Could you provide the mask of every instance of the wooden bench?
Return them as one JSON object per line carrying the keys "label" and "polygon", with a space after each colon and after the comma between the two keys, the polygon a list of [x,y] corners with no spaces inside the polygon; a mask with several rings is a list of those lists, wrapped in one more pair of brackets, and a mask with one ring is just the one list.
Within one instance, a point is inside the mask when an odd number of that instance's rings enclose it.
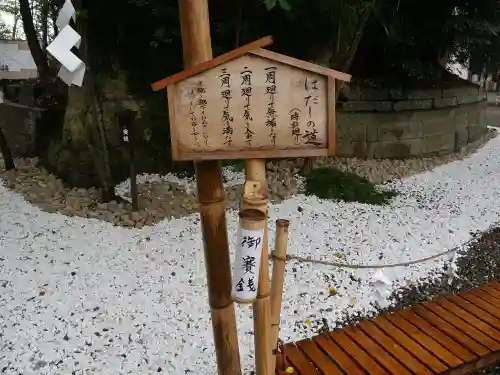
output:
{"label": "wooden bench", "polygon": [[312,375],[399,375],[468,374],[493,364],[500,362],[500,282],[494,281],[480,287],[461,292],[454,296],[444,297],[393,313],[385,314],[373,319],[349,326],[341,330],[325,333],[310,339],[284,345],[283,353],[277,358],[277,374]]}

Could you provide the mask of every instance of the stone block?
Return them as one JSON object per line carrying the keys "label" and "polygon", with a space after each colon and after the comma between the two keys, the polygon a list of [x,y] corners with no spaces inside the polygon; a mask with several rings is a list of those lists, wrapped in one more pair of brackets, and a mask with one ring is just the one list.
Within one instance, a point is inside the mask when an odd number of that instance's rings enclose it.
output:
{"label": "stone block", "polygon": [[420,155],[420,139],[404,139],[406,140],[395,141],[397,142],[392,141],[374,142],[371,146],[373,149],[372,156],[377,159],[383,158],[394,159],[403,159],[412,157]]}
{"label": "stone block", "polygon": [[443,108],[441,109],[428,110],[416,111],[412,112],[412,120],[417,121],[421,121],[425,122],[430,121],[447,121],[452,115],[453,117],[454,108]]}
{"label": "stone block", "polygon": [[364,88],[359,91],[360,95],[360,100],[373,101],[382,101],[387,100],[390,98],[389,94],[389,90],[385,89],[368,89]]}
{"label": "stone block", "polygon": [[457,128],[455,131],[455,145],[454,150],[455,152],[459,152],[469,143],[468,141],[469,137],[468,132],[468,127],[463,128],[462,126],[461,128]]}
{"label": "stone block", "polygon": [[427,90],[414,90],[408,91],[407,96],[407,98],[411,100],[418,99],[429,99],[442,98],[442,90],[440,89],[429,89]]}
{"label": "stone block", "polygon": [[378,127],[378,141],[395,141],[403,139],[408,139],[417,138],[421,137],[422,127],[422,123],[419,121],[409,121],[405,122],[386,123]]}
{"label": "stone block", "polygon": [[342,91],[342,96],[346,98],[351,101],[382,101],[390,99],[389,91],[385,89],[361,88],[359,86],[351,85],[347,85]]}
{"label": "stone block", "polygon": [[424,154],[437,153],[445,151],[446,152],[452,152],[455,147],[455,132],[451,132],[453,133],[430,136],[422,137],[421,142],[421,153]]}
{"label": "stone block", "polygon": [[442,97],[444,98],[449,97],[456,97],[474,95],[478,95],[479,93],[479,85],[471,85],[469,86],[457,87],[445,89],[444,88]]}
{"label": "stone block", "polygon": [[419,99],[417,100],[409,100],[401,101],[394,103],[394,110],[397,111],[418,110],[431,109],[433,105],[433,100],[431,99]]}
{"label": "stone block", "polygon": [[454,118],[453,116],[449,116],[448,118],[444,119],[436,119],[423,122],[422,127],[422,137],[453,133],[454,129],[455,129]]}
{"label": "stone block", "polygon": [[366,141],[366,124],[361,121],[354,121],[356,120],[355,116],[337,116],[336,137],[343,139],[348,142],[357,141]]}
{"label": "stone block", "polygon": [[336,139],[336,147],[335,156],[340,157],[350,157],[367,158],[366,148],[367,150],[367,142],[351,142],[344,139]]}
{"label": "stone block", "polygon": [[402,89],[394,89],[394,88],[389,90],[389,95],[390,99],[397,100],[406,100],[408,99],[408,95],[406,91]]}
{"label": "stone block", "polygon": [[33,86],[31,85],[21,85],[20,87],[18,99],[18,103],[24,105],[29,106],[33,106],[35,103],[34,93]]}
{"label": "stone block", "polygon": [[478,140],[486,133],[487,129],[483,124],[471,124],[468,128],[468,142],[474,142]]}
{"label": "stone block", "polygon": [[457,97],[457,101],[459,105],[461,104],[465,104],[476,103],[482,101],[482,96],[476,93],[477,94],[470,94],[458,95]]}
{"label": "stone block", "polygon": [[467,128],[468,126],[468,117],[466,113],[458,112],[453,117],[453,119],[455,126],[456,129],[463,128]]}
{"label": "stone block", "polygon": [[445,98],[435,98],[433,102],[434,102],[434,108],[440,108],[453,107],[458,105],[458,101],[456,97],[449,97]]}
{"label": "stone block", "polygon": [[347,112],[385,112],[392,111],[392,102],[386,101],[350,101],[342,103],[340,107],[342,111]]}
{"label": "stone block", "polygon": [[[367,124],[366,129],[366,141],[369,142],[374,142],[378,140],[378,137],[379,127],[383,125],[377,121],[372,121],[371,123]],[[373,115],[374,118],[377,115]]]}

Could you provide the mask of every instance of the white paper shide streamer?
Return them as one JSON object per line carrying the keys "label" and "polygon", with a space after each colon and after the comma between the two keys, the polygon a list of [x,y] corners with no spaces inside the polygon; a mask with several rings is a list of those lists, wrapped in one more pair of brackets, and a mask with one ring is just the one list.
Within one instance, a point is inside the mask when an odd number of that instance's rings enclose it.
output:
{"label": "white paper shide streamer", "polygon": [[233,280],[233,300],[240,303],[249,303],[255,300],[257,296],[257,292],[261,257],[264,238],[264,229],[245,229],[240,226],[237,239],[237,247],[235,257]]}
{"label": "white paper shide streamer", "polygon": [[67,85],[71,85],[82,86],[84,76],[86,68],[85,63],[72,53],[71,50],[75,45],[78,49],[81,42],[81,37],[69,24],[71,19],[75,20],[75,9],[70,0],[66,0],[64,5],[61,10],[55,23],[61,31],[47,48],[47,51],[57,60],[61,63],[61,66],[58,75]]}
{"label": "white paper shide streamer", "polygon": [[384,274],[382,269],[379,269],[372,275],[371,282],[375,299],[375,301],[380,308],[384,308],[390,306],[389,297],[391,296],[391,292],[390,287],[392,283],[390,279]]}

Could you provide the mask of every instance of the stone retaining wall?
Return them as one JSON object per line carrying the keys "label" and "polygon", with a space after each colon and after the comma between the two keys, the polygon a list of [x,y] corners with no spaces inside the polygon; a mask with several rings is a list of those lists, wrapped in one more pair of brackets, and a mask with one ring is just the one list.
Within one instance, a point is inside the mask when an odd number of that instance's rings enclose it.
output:
{"label": "stone retaining wall", "polygon": [[478,141],[487,133],[485,112],[487,103],[485,93],[477,86],[469,85],[463,87],[441,90],[437,89],[406,92],[391,90],[352,90],[346,93],[349,101],[340,104],[337,113],[337,126],[336,130],[337,146],[337,157],[386,158],[398,159],[442,155],[458,151],[468,144]]}
{"label": "stone retaining wall", "polygon": [[[454,152],[469,144],[480,140],[486,133],[486,106],[485,93],[477,86],[470,84],[463,87],[441,90],[437,89],[406,92],[390,90],[350,89],[346,94],[348,101],[339,104],[337,111],[336,137],[337,141],[337,156],[367,158],[391,158],[396,159],[440,155]],[[41,109],[34,107],[32,91],[21,89],[15,96],[15,102],[0,104],[0,125],[14,154],[18,156],[31,156],[34,149],[34,134],[35,124],[41,113]]]}
{"label": "stone retaining wall", "polygon": [[15,156],[24,156],[28,157],[33,156],[35,145],[35,132],[36,122],[41,116],[42,109],[17,103],[7,101],[4,103],[0,104],[0,127],[3,131],[12,152]]}

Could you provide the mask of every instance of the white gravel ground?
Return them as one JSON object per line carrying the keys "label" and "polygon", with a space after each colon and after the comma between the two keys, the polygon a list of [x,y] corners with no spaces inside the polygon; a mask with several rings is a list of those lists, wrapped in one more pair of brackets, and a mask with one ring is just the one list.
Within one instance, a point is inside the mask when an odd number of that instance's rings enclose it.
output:
{"label": "white gravel ground", "polygon": [[[96,374],[103,375],[160,373],[175,375],[216,373],[211,327],[207,302],[201,237],[198,216],[164,221],[154,226],[141,229],[126,229],[93,219],[72,218],[43,212],[27,203],[21,196],[0,186],[0,373],[8,375],[49,374]],[[401,193],[388,207],[375,207],[359,204],[323,201],[313,197],[297,196],[271,208],[272,238],[275,218],[290,218],[292,225],[289,253],[352,263],[370,263],[397,262],[424,257],[459,245],[471,238],[471,232],[484,230],[498,221],[500,210],[500,137],[496,137],[474,155],[393,184]],[[315,333],[323,316],[331,326],[344,315],[364,309],[373,312],[374,291],[369,281],[375,270],[343,270],[325,266],[290,262],[286,275],[281,337],[286,341],[299,339]],[[393,282],[392,289],[427,276],[444,265],[446,258],[410,267],[389,269],[383,271]],[[252,366],[253,341],[251,311],[248,307],[237,308],[242,360],[247,370]],[[237,212],[228,212],[229,235],[234,246]],[[328,296],[331,287],[336,288],[336,295]]]}

